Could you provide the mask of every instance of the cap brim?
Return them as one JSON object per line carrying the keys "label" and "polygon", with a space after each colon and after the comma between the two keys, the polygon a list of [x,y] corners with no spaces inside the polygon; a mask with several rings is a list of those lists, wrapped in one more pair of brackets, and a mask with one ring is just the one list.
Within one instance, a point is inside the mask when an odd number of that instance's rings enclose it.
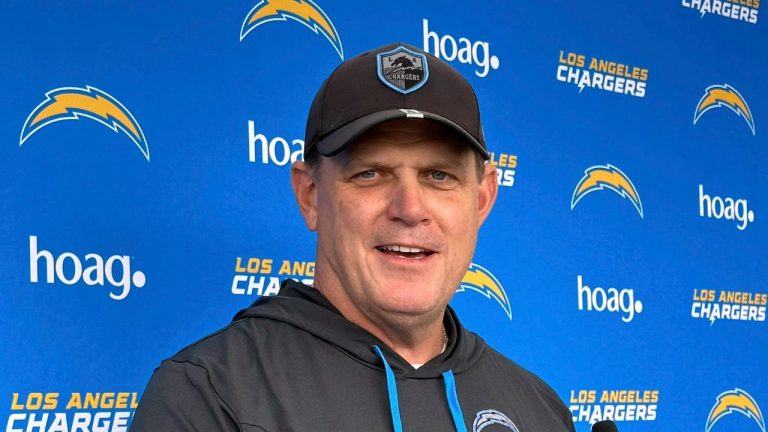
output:
{"label": "cap brim", "polygon": [[345,125],[319,140],[316,145],[319,153],[324,156],[333,156],[341,152],[346,146],[372,127],[389,120],[406,118],[431,120],[446,125],[464,137],[471,146],[475,150],[486,160],[490,160],[490,155],[483,145],[473,136],[457,124],[441,116],[432,113],[410,109],[392,109],[369,114]]}

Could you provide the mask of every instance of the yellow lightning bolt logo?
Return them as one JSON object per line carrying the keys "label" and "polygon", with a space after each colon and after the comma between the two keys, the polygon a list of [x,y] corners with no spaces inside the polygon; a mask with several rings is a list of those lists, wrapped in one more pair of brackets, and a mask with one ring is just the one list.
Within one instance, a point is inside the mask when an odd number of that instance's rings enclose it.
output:
{"label": "yellow lightning bolt logo", "polygon": [[103,91],[87,85],[86,88],[68,87],[57,88],[46,93],[46,99],[31,112],[22,128],[20,139],[20,147],[32,135],[41,129],[56,122],[66,120],[77,120],[83,117],[92,119],[108,127],[116,132],[122,131],[134,142],[148,161],[150,157],[148,144],[141,128],[131,113],[115,98]]}
{"label": "yellow lightning bolt logo", "polygon": [[642,218],[644,217],[642,203],[635,187],[628,177],[621,170],[610,164],[602,166],[600,165],[590,167],[585,171],[585,175],[580,181],[576,187],[572,196],[571,209],[573,209],[580,200],[589,193],[606,188],[615,192],[621,196],[630,200]]}
{"label": "yellow lightning bolt logo", "polygon": [[322,33],[332,45],[343,61],[343,48],[338,34],[331,20],[319,6],[310,0],[262,0],[247,15],[242,25],[240,37],[241,42],[253,29],[263,24],[274,21],[285,21],[290,18],[304,25],[317,34]]}
{"label": "yellow lightning bolt logo", "polygon": [[695,125],[700,117],[706,112],[712,109],[722,107],[728,108],[739,116],[744,118],[753,134],[755,136],[755,126],[752,114],[745,100],[737,90],[728,84],[722,85],[712,85],[707,88],[704,95],[699,102],[694,113],[693,124]]}
{"label": "yellow lightning bolt logo", "polygon": [[755,400],[744,390],[737,388],[736,389],[723,392],[719,396],[709,415],[706,426],[706,432],[709,432],[718,421],[725,416],[734,413],[739,413],[755,421],[758,425],[762,432],[766,432],[765,424],[763,416]]}
{"label": "yellow lightning bolt logo", "polygon": [[502,308],[510,320],[512,316],[510,301],[500,282],[486,269],[479,265],[471,263],[469,268],[456,292],[461,292],[467,289],[478,292],[489,298],[494,299]]}

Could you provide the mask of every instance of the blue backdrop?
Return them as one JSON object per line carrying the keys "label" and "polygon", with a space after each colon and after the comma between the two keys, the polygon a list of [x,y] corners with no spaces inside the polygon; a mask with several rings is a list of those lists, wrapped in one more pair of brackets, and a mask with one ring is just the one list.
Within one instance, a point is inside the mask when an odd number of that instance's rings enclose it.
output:
{"label": "blue backdrop", "polygon": [[320,83],[343,59],[399,39],[447,59],[473,84],[480,101],[486,136],[501,178],[497,205],[482,230],[474,263],[452,303],[465,324],[506,355],[545,378],[571,409],[579,432],[602,418],[615,418],[621,431],[766,431],[762,408],[768,411],[768,328],[764,317],[768,295],[767,182],[768,86],[765,79],[767,33],[759,0],[603,1],[582,2],[428,1],[410,3],[256,0],[218,3],[3,2],[0,32],[0,137],[1,141],[0,296],[0,420],[7,431],[124,431],[154,366],[187,344],[220,327],[260,295],[271,295],[282,278],[312,279],[315,238],[303,226],[288,183],[290,161],[302,156],[305,115]]}

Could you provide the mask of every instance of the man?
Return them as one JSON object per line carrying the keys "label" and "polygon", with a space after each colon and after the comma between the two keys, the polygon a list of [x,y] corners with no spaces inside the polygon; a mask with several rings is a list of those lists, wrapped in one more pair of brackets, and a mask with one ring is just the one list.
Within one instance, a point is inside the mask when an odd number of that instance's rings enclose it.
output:
{"label": "man", "polygon": [[237,315],[229,326],[181,351],[158,368],[147,388],[132,423],[133,431],[457,431],[504,430],[536,432],[574,431],[570,412],[546,384],[487,346],[478,336],[464,329],[448,305],[472,259],[479,228],[490,212],[497,194],[496,174],[483,139],[476,97],[466,80],[448,65],[412,46],[393,44],[343,62],[324,83],[313,101],[307,124],[305,162],[295,162],[290,175],[298,206],[309,229],[317,232],[315,287],[285,280],[278,296],[261,299]]}

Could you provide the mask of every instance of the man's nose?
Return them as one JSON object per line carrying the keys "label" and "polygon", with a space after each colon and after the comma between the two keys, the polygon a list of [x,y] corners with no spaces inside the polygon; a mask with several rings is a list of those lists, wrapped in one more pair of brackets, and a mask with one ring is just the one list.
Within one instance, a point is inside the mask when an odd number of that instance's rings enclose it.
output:
{"label": "man's nose", "polygon": [[402,179],[398,181],[392,193],[387,211],[387,215],[390,220],[400,221],[409,226],[415,226],[422,223],[429,223],[430,218],[424,189],[418,179]]}

